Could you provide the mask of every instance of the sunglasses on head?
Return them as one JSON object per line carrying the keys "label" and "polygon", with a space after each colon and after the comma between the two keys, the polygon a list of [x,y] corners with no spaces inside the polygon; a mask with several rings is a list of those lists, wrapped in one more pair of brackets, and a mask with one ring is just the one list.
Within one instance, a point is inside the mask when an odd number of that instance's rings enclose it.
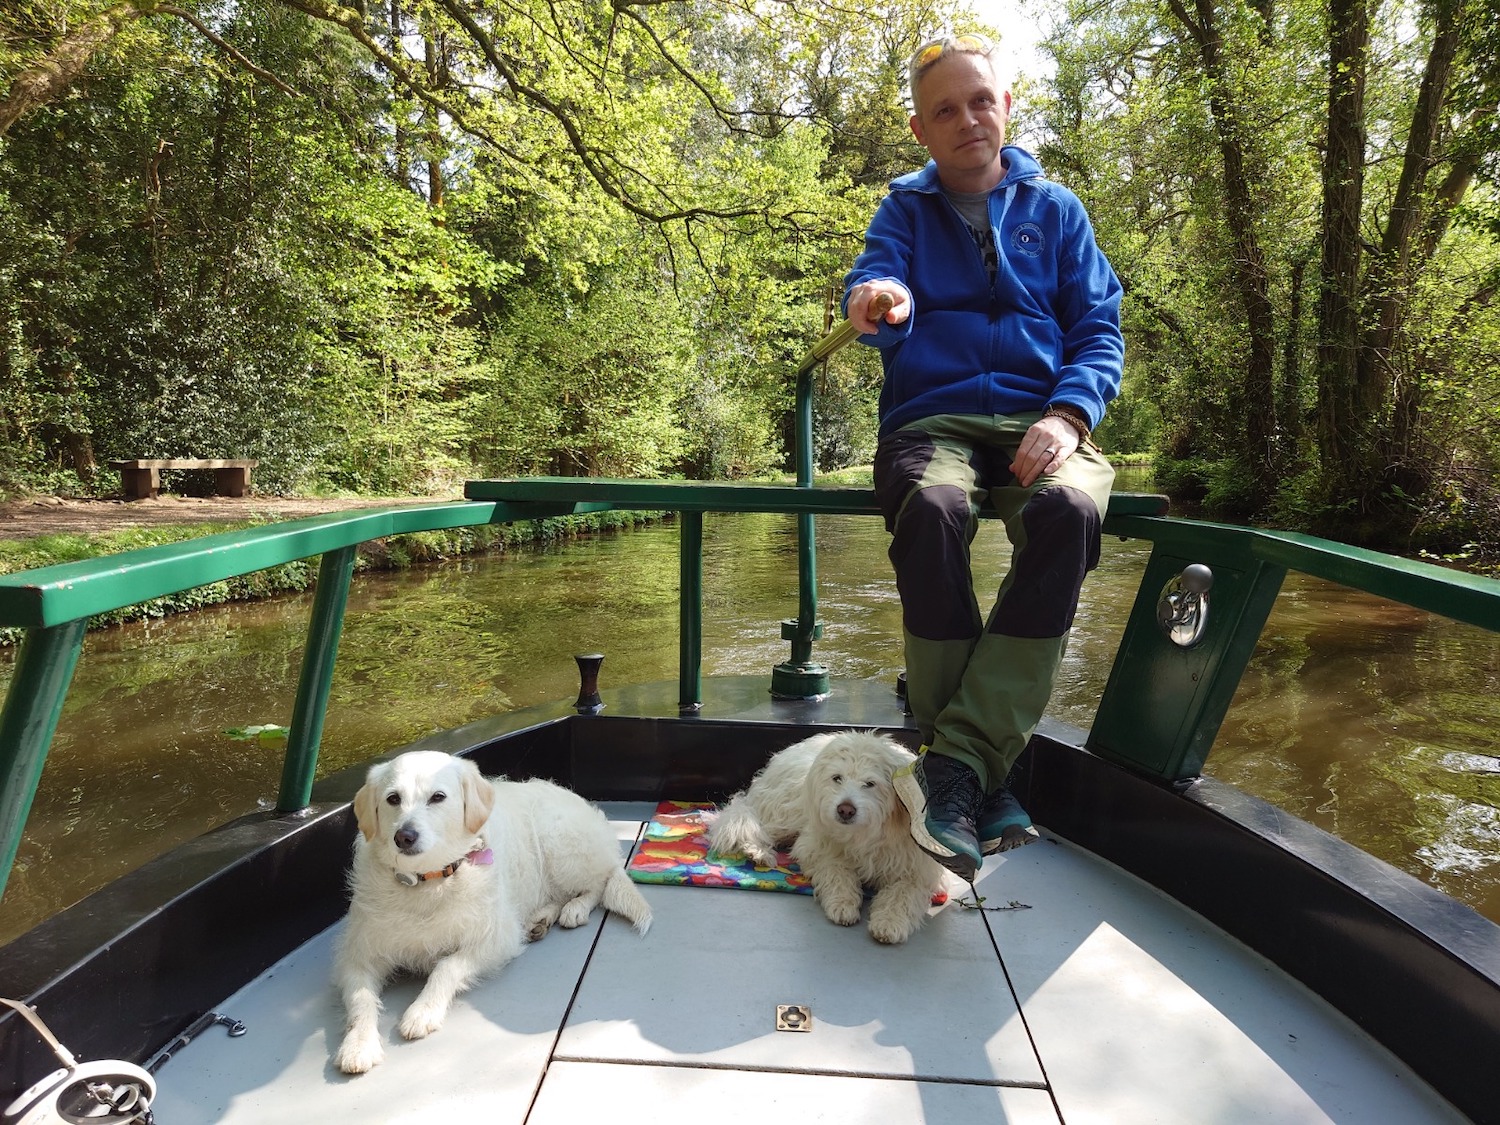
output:
{"label": "sunglasses on head", "polygon": [[910,71],[915,75],[933,64],[945,54],[950,52],[983,54],[987,56],[994,47],[984,36],[966,34],[957,36],[948,36],[936,39],[918,48],[911,58]]}

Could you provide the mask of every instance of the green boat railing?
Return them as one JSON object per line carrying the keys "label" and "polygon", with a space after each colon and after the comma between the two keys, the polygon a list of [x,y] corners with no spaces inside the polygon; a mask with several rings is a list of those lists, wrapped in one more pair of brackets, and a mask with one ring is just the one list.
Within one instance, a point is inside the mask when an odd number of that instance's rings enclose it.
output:
{"label": "green boat railing", "polygon": [[[798,469],[796,485],[542,477],[470,481],[462,501],[329,515],[207,536],[190,541],[0,576],[0,626],[25,630],[0,720],[0,895],[4,889],[92,616],[315,555],[321,559],[276,806],[290,815],[308,807],[358,545],[394,535],[619,509],[674,512],[680,519],[679,708],[687,714],[702,705],[702,544],[705,512],[794,514],[799,525],[799,615],[782,623],[782,637],[792,642],[791,659],[771,671],[771,692],[812,699],[826,691],[826,675],[811,657],[819,631],[811,522],[815,515],[879,515],[873,489],[812,486],[810,372],[847,324],[823,340],[798,370]],[[1167,518],[1164,497],[1126,493],[1111,496],[1104,532],[1154,544],[1086,745],[1094,752],[1169,784],[1197,777],[1288,570],[1297,570],[1489,630],[1500,631],[1500,581],[1295,534]],[[1183,609],[1201,617],[1202,633],[1184,642],[1173,613]],[[1204,574],[1213,585],[1199,603]]]}
{"label": "green boat railing", "polygon": [[[277,809],[290,813],[308,806],[356,548],[361,543],[393,535],[615,509],[671,511],[681,515],[681,566],[679,702],[685,712],[701,704],[702,529],[704,512],[876,515],[879,511],[870,489],[588,478],[519,478],[469,482],[465,501],[325,516],[231,532],[0,577],[0,625],[25,629],[0,725],[0,877],[8,874],[82,646],[86,624],[91,616],[317,554],[322,557],[281,780]],[[1493,631],[1500,631],[1500,581],[1299,535],[1163,517],[1160,497],[1117,493],[1104,522],[1105,533],[1153,541],[1153,549],[1087,744],[1092,750],[1172,783],[1198,775],[1287,570],[1297,570]],[[1184,649],[1163,636],[1158,622],[1161,591],[1192,563],[1209,567],[1214,576],[1210,625],[1200,644]]]}

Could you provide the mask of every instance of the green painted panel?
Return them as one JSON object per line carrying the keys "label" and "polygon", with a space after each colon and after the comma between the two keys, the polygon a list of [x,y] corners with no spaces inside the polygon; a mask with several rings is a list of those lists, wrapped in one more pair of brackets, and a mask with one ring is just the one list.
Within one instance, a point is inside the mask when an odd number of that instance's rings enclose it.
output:
{"label": "green painted panel", "polygon": [[[1284,569],[1255,559],[1243,542],[1223,540],[1199,544],[1189,553],[1157,545],[1149,561],[1087,742],[1089,750],[1167,780],[1182,780],[1199,775],[1284,578]],[[1166,638],[1156,621],[1156,606],[1165,585],[1192,562],[1209,565],[1214,577],[1203,640],[1191,648],[1181,648]]]}

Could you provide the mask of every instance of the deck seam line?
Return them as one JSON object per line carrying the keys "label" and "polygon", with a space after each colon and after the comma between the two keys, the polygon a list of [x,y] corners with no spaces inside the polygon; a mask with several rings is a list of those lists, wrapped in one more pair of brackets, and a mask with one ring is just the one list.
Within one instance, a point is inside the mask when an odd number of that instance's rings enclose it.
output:
{"label": "deck seam line", "polygon": [[[1044,1081],[1039,1088],[1046,1090],[1048,1094],[1061,1125],[1066,1125],[1066,1119],[1056,1093],[1052,1086],[1049,1073],[1032,1029],[1019,993],[1012,978],[991,919],[981,911],[980,916],[996,957],[1036,1063],[1042,1074]],[[975,898],[979,898],[978,891],[971,882],[971,890]],[[1047,837],[1042,837],[1035,845],[1047,842]]]}
{"label": "deck seam line", "polygon": [[674,1069],[697,1069],[718,1071],[873,1079],[993,1088],[1022,1089],[1047,1091],[1047,1084],[1022,1080],[967,1078],[926,1074],[902,1074],[887,1072],[841,1069],[775,1066],[767,1064],[740,1064],[703,1061],[684,1061],[619,1057],[554,1054],[550,1062],[587,1063],[606,1065],[641,1066]]}
{"label": "deck seam line", "polygon": [[[588,971],[603,935],[605,927],[612,912],[605,907],[595,928],[591,943],[576,977],[572,991],[561,1015],[522,1120],[523,1125],[529,1122],[549,1073],[552,1063],[560,1059],[557,1050],[568,1024],[569,1019],[576,1004]],[[630,856],[639,845],[648,826],[647,822],[638,822],[635,838],[621,863],[622,867],[626,865]]]}

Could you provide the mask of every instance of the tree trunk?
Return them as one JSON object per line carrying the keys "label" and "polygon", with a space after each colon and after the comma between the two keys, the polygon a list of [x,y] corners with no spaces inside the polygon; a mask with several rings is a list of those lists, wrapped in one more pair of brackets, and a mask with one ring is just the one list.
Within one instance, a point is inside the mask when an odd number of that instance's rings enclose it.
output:
{"label": "tree trunk", "polygon": [[[445,183],[442,163],[446,148],[443,139],[439,114],[436,108],[429,105],[424,108],[426,131],[426,150],[428,181],[428,204],[431,209],[440,210],[444,205],[444,191]],[[440,44],[429,34],[424,36],[425,60],[430,87],[436,91],[447,87],[447,72],[442,57]]]}
{"label": "tree trunk", "polygon": [[[1412,372],[1404,372],[1396,358],[1412,288],[1436,241],[1429,247],[1419,246],[1424,229],[1428,230],[1427,181],[1431,170],[1438,162],[1445,121],[1444,108],[1461,39],[1459,0],[1433,5],[1434,35],[1415,105],[1400,176],[1380,250],[1371,260],[1364,285],[1366,315],[1356,368],[1357,401],[1366,416],[1380,421],[1372,442],[1389,479],[1414,496],[1425,492],[1432,479],[1434,463],[1420,448],[1421,394]],[[1445,208],[1439,224],[1443,230],[1455,200]]]}
{"label": "tree trunk", "polygon": [[1360,319],[1359,286],[1361,262],[1360,223],[1365,135],[1364,102],[1369,36],[1367,0],[1329,0],[1329,89],[1327,143],[1323,171],[1322,215],[1323,243],[1320,276],[1317,355],[1319,390],[1318,438],[1324,477],[1331,496],[1342,497],[1363,476],[1368,456],[1369,417],[1361,411],[1357,372]]}
{"label": "tree trunk", "polygon": [[1228,94],[1230,79],[1224,56],[1222,36],[1215,22],[1214,0],[1195,0],[1195,12],[1191,15],[1175,0],[1171,8],[1191,34],[1199,50],[1210,91],[1209,102],[1223,164],[1226,217],[1234,244],[1234,274],[1245,314],[1248,343],[1246,367],[1239,397],[1244,426],[1243,437],[1245,458],[1254,476],[1251,488],[1257,501],[1267,497],[1279,474],[1275,452],[1274,401],[1275,314],[1270,297],[1267,267],[1254,224],[1255,208],[1242,122]]}
{"label": "tree trunk", "polygon": [[1436,31],[1416,101],[1399,180],[1380,249],[1370,263],[1364,287],[1368,326],[1361,343],[1357,380],[1357,402],[1368,415],[1377,417],[1388,398],[1390,356],[1401,330],[1406,303],[1414,277],[1413,246],[1424,223],[1426,181],[1438,158],[1437,152],[1444,121],[1443,109],[1460,40],[1457,13],[1459,5],[1451,2],[1435,6]]}
{"label": "tree trunk", "polygon": [[92,485],[97,475],[97,462],[86,420],[83,402],[84,397],[72,368],[64,366],[53,371],[49,380],[58,395],[59,409],[55,419],[42,427],[44,438],[62,453],[66,463],[85,484]]}
{"label": "tree trunk", "polygon": [[[393,137],[392,148],[395,180],[404,188],[410,188],[410,170],[404,100],[398,96],[392,109],[392,121]],[[399,0],[390,0],[387,9],[388,14],[389,50],[393,57],[400,58],[405,53],[403,19]]]}
{"label": "tree trunk", "polygon": [[116,36],[128,21],[154,13],[156,5],[151,2],[121,4],[108,9],[69,32],[46,56],[14,77],[4,98],[0,100],[0,137],[4,137],[12,126],[26,113],[54,101],[81,75],[95,53]]}

